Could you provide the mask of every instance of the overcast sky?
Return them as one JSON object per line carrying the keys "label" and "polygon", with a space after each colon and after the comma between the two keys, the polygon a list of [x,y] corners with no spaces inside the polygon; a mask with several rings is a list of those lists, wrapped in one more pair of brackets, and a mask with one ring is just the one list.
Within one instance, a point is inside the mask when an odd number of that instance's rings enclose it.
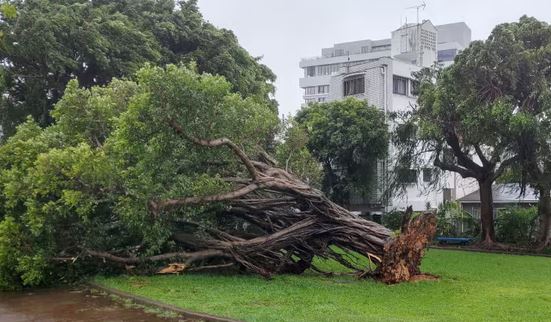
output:
{"label": "overcast sky", "polygon": [[[391,31],[398,28],[407,17],[408,22],[416,22],[416,9],[405,9],[421,2],[413,0],[216,0],[199,0],[200,9],[206,20],[219,27],[230,29],[236,34],[241,45],[254,56],[263,56],[262,62],[271,68],[277,76],[276,92],[280,113],[293,113],[300,107],[302,92],[298,85],[298,79],[304,74],[298,65],[301,58],[321,55],[321,47],[330,47],[335,43],[366,39],[379,39],[390,38]],[[551,0],[425,0],[427,8],[420,12],[420,19],[430,19],[435,25],[463,21],[471,28],[473,40],[486,38],[497,23],[516,21],[523,13],[547,22],[551,22]]]}

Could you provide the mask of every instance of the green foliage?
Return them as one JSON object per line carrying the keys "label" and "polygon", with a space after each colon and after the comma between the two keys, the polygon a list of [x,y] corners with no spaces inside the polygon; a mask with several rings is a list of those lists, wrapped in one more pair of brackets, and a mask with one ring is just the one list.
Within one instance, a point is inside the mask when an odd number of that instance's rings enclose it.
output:
{"label": "green foliage", "polygon": [[402,220],[404,213],[405,212],[394,210],[383,215],[382,220],[383,225],[388,228],[394,231],[399,231],[401,228]]}
{"label": "green foliage", "polygon": [[476,237],[480,234],[479,223],[471,214],[464,210],[458,202],[446,202],[440,206],[436,214],[437,218],[437,227],[436,234],[437,236],[456,237]]}
{"label": "green foliage", "polygon": [[97,85],[105,85],[113,78],[130,77],[147,62],[158,65],[196,61],[199,71],[222,75],[230,82],[232,91],[270,104],[275,113],[277,109],[276,102],[269,96],[273,93],[275,76],[268,67],[259,63],[259,58],[252,57],[239,44],[232,31],[217,28],[204,20],[198,9],[196,0],[182,1],[162,0],[87,1],[75,0],[32,0],[5,2],[0,7],[3,18],[0,22],[0,57],[4,63],[0,69],[0,91],[3,95],[0,104],[0,121],[4,135],[10,136],[20,122],[29,114],[42,126],[50,124],[52,119],[48,112],[62,96],[69,80],[77,77],[79,85],[88,88]]}
{"label": "green foliage", "polygon": [[[518,22],[501,24],[495,27],[490,36],[484,41],[474,41],[456,57],[454,64],[442,70],[424,70],[416,74],[420,82],[418,106],[413,112],[403,115],[405,120],[397,128],[394,140],[398,151],[397,166],[405,168],[420,167],[424,164],[434,164],[442,170],[455,172],[465,178],[474,178],[479,182],[481,195],[488,196],[491,192],[491,185],[507,170],[512,167],[518,168],[520,181],[524,185],[528,183],[542,187],[551,187],[550,140],[551,77],[547,70],[551,60],[551,28],[548,24],[523,15]],[[492,202],[484,201],[481,217],[483,238],[490,243],[493,238]]]}
{"label": "green foliage", "polygon": [[10,217],[5,217],[0,223],[0,289],[12,289],[19,285],[19,281],[17,278],[17,268],[19,265],[18,260],[20,257],[20,251],[22,244],[21,238],[23,238],[20,226]]}
{"label": "green foliage", "polygon": [[102,87],[94,87],[91,89],[79,88],[78,80],[72,80],[68,83],[62,98],[55,106],[51,114],[56,123],[56,127],[68,138],[74,139],[73,143],[80,142],[85,142],[93,146],[101,146],[112,130],[115,122],[120,113],[124,111],[130,100],[137,91],[137,87],[136,83],[128,81],[123,81],[115,79],[108,86]]}
{"label": "green foliage", "polygon": [[[31,119],[19,126],[17,131],[0,148],[0,289],[41,285],[60,280],[68,280],[99,270],[97,263],[86,256],[87,249],[124,253],[130,256],[146,256],[176,249],[169,238],[174,230],[174,219],[194,224],[178,224],[184,228],[202,229],[218,224],[219,205],[208,208],[199,206],[166,213],[156,219],[148,210],[148,201],[159,199],[209,195],[230,189],[223,177],[247,172],[228,149],[206,149],[178,136],[168,124],[172,119],[183,126],[184,135],[200,139],[229,138],[253,156],[260,146],[265,146],[278,121],[270,105],[260,103],[255,97],[243,98],[232,91],[232,86],[223,77],[197,73],[193,68],[171,65],[165,68],[149,66],[140,70],[136,76],[137,82],[115,80],[105,87],[79,88],[76,81],[70,82],[65,95],[56,105],[52,113],[57,123],[43,129]],[[70,265],[57,265],[58,257],[69,258]],[[116,269],[103,264],[103,270]]]}
{"label": "green foliage", "polygon": [[528,245],[534,242],[537,224],[538,211],[536,207],[523,208],[521,207],[512,207],[505,209],[500,209],[497,214],[496,223],[496,236],[498,241],[506,243],[524,245]]}
{"label": "green foliage", "polygon": [[4,1],[3,1],[1,2],[0,3],[0,12],[2,16],[2,18],[7,20],[16,18],[17,14],[17,10],[15,6],[15,5],[9,3]]}
{"label": "green foliage", "polygon": [[281,167],[292,173],[297,175],[306,182],[315,187],[321,187],[322,169],[320,164],[312,155],[307,147],[309,139],[305,129],[297,124],[296,120],[292,118],[288,118],[286,122],[285,119],[282,126],[282,141],[277,146],[275,150],[276,159]]}
{"label": "green foliage", "polygon": [[386,159],[388,151],[388,142],[389,136],[384,114],[381,110],[362,101],[354,98],[348,98],[344,100],[327,103],[318,103],[309,105],[300,110],[296,117],[297,122],[305,129],[309,138],[307,146],[311,153],[323,165],[324,175],[322,187],[325,192],[338,202],[348,202],[351,191],[357,191],[363,194],[371,193],[376,183],[376,177],[377,161]]}

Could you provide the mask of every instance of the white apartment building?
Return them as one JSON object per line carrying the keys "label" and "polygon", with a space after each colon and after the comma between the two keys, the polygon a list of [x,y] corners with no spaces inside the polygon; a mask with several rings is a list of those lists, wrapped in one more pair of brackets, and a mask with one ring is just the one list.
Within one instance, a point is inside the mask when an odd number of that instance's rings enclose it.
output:
{"label": "white apartment building", "polygon": [[[304,103],[333,101],[349,96],[365,99],[371,104],[378,107],[387,113],[406,110],[416,103],[416,98],[413,94],[414,83],[412,74],[424,67],[431,67],[437,64],[443,67],[449,66],[459,52],[468,46],[471,40],[471,31],[464,22],[435,26],[428,20],[418,24],[407,24],[392,32],[390,39],[376,40],[365,40],[336,44],[332,47],[322,49],[322,57],[303,59],[299,65],[304,71],[304,77],[299,80],[300,87],[304,90]],[[405,194],[383,201],[382,192],[386,190],[385,174],[388,170],[385,162],[381,162],[378,171],[378,185],[376,194],[367,198],[359,196],[351,196],[349,207],[353,210],[366,211],[373,213],[389,211],[395,209],[403,209],[410,204],[417,211],[436,207],[444,201],[454,199],[472,191],[477,187],[453,174],[446,174],[442,180],[440,189],[429,191],[426,186],[432,179],[433,168],[411,169],[411,179]],[[392,146],[390,153],[392,159]]]}

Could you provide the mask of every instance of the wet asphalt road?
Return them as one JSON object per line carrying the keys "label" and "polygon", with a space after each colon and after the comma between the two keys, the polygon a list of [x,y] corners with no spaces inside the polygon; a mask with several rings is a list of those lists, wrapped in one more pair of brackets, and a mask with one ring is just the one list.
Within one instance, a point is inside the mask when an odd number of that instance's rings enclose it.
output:
{"label": "wet asphalt road", "polygon": [[102,321],[124,322],[128,321],[135,322],[163,322],[190,321],[176,318],[163,318],[156,315],[147,313],[138,308],[130,308],[112,300],[106,296],[93,294],[86,290],[54,289],[50,290],[27,291],[16,293],[0,293],[0,322],[26,322],[31,321],[44,322],[79,321],[83,322]]}

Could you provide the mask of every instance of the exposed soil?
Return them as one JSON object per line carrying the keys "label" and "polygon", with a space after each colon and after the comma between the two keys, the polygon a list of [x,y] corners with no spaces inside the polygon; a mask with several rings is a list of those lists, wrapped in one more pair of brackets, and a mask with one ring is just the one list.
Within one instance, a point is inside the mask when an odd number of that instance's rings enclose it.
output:
{"label": "exposed soil", "polygon": [[162,322],[191,321],[180,318],[164,318],[152,313],[146,313],[140,308],[126,306],[103,295],[93,294],[86,290],[75,290],[63,289],[53,289],[21,292],[17,293],[0,293],[0,322],[26,322],[30,321],[51,322],[74,321],[88,322],[97,321]]}

